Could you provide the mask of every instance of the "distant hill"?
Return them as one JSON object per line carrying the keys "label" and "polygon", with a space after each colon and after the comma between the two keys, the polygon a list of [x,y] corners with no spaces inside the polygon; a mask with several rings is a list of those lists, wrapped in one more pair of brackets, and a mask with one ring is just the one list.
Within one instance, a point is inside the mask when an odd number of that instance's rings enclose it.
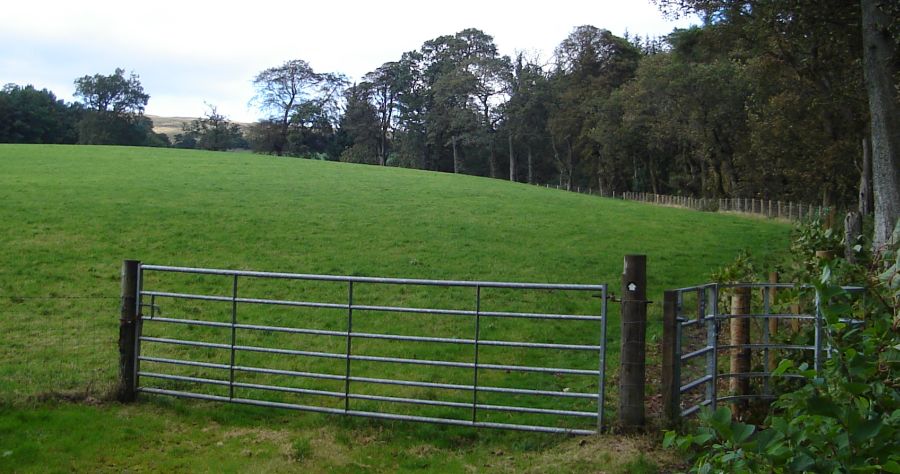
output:
{"label": "distant hill", "polygon": [[[183,129],[183,125],[197,119],[197,117],[167,117],[152,115],[145,115],[153,121],[153,131],[157,133],[163,133],[173,140],[176,134],[182,133]],[[232,121],[233,123],[237,123],[242,129],[248,125],[248,123]]]}
{"label": "distant hill", "polygon": [[157,133],[163,133],[169,136],[170,139],[174,138],[175,134],[182,133],[184,123],[185,124],[197,119],[194,117],[164,117],[152,115],[145,115],[153,121],[153,131]]}

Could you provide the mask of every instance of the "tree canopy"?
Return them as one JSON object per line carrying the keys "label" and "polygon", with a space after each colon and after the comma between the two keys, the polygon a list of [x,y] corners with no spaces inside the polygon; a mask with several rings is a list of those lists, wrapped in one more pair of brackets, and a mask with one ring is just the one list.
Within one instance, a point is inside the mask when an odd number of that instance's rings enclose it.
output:
{"label": "tree canopy", "polygon": [[82,100],[86,110],[78,126],[78,142],[84,144],[109,144],[155,146],[168,145],[168,138],[153,133],[153,122],[142,114],[149,100],[149,95],[144,92],[138,75],[133,72],[126,78],[124,69],[117,68],[112,75],[95,74],[91,76],[87,75],[75,80],[76,91],[74,95]]}

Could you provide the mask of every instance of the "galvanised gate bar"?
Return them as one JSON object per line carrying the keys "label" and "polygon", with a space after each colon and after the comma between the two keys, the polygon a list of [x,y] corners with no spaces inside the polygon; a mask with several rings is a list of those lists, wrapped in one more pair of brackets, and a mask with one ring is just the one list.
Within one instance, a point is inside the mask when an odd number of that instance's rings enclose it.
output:
{"label": "galvanised gate bar", "polygon": [[[777,398],[772,381],[775,362],[789,352],[808,353],[811,357],[804,357],[818,373],[831,350],[827,343],[827,328],[820,311],[820,296],[812,287],[786,283],[739,283],[731,284],[709,283],[665,292],[664,339],[671,340],[671,367],[664,365],[664,389],[670,416],[683,417],[695,414],[705,405],[715,409],[719,403],[758,399],[769,400]],[[778,327],[778,322],[789,322],[795,335],[803,322],[812,326],[812,344],[796,344],[779,342],[771,330]],[[723,323],[730,323],[737,320],[761,322],[752,337],[747,332],[745,342],[721,341]],[[799,290],[807,293],[808,312],[803,312],[804,307],[797,305],[790,311],[775,311],[775,296],[777,291]],[[734,358],[737,351],[753,352],[757,357],[756,370],[723,370],[721,358]],[[734,379],[761,379],[759,390],[736,394],[732,393],[720,394],[720,381]],[[740,313],[722,307],[722,297],[744,292],[746,301]],[[803,380],[804,376],[793,374],[780,374],[778,378]],[[862,287],[842,287],[849,294],[862,292]],[[846,324],[862,324],[857,320],[841,319]]]}
{"label": "galvanised gate bar", "polygon": [[[333,414],[478,427],[592,435],[604,428],[607,308],[607,285],[556,284],[408,279],[261,272],[149,265],[139,265],[137,298],[138,314],[135,344],[134,384],[137,392]],[[470,309],[361,304],[354,300],[354,291],[369,287],[440,287],[470,292]],[[572,293],[582,298],[581,305],[590,304],[592,314],[566,314],[561,311],[501,311],[483,307],[484,291]],[[447,318],[461,318],[473,327],[470,334],[447,337],[369,332],[354,329],[355,314],[359,325],[360,314],[384,313],[419,318],[410,325],[439,329]],[[239,291],[249,281],[273,282],[286,280],[341,286],[343,295],[330,301],[307,301],[302,299],[243,297]],[[325,328],[261,323],[253,317],[272,307],[328,312]],[[205,294],[147,288],[151,281],[159,284],[176,275],[226,279],[230,287],[226,294]],[[535,363],[487,363],[478,355],[490,349],[543,351],[537,362],[593,359],[591,367],[564,367]],[[497,321],[514,319],[548,325],[538,331],[539,340],[484,339],[483,333]],[[292,361],[315,359],[336,362],[331,371],[316,368],[305,370],[235,362],[247,353]],[[470,383],[445,383],[410,379],[394,366],[418,371],[428,368],[435,371],[463,370]],[[333,340],[332,350],[308,350],[304,342],[266,345],[258,339],[279,334]],[[496,381],[527,381],[526,374],[542,374],[553,379],[582,380],[561,389],[544,386],[504,386]],[[590,340],[580,344],[547,342],[571,324],[590,325],[591,331],[576,331]],[[205,314],[205,308],[185,306],[173,313],[174,302],[224,306],[224,320],[196,317],[176,317],[183,313]],[[337,404],[271,400],[255,394],[274,393],[337,400]],[[397,386],[419,391],[420,396],[401,396],[372,393],[372,386]],[[419,343],[429,346],[430,358],[420,358],[413,353],[395,354],[403,343]],[[389,408],[397,406],[455,410],[456,415],[440,412],[426,416]],[[388,376],[373,377],[356,375],[361,364],[381,364]],[[179,327],[177,334],[161,337],[147,334],[149,329],[160,326]],[[378,356],[357,348],[367,341],[384,341]],[[580,404],[580,409],[548,408],[548,400],[562,400]],[[458,354],[462,345],[472,351],[463,353],[469,360],[437,357],[445,352]],[[514,400],[516,404],[483,402],[492,394]],[[490,415],[497,413],[518,417],[507,422],[490,421]],[[378,402],[377,409],[355,409],[355,403]],[[332,384],[331,390],[307,385],[319,381]],[[466,401],[444,395],[467,392]],[[303,312],[289,315],[293,321],[303,321]],[[260,375],[275,379],[264,383],[252,379]],[[591,421],[587,427],[567,420]],[[212,340],[202,335],[223,332]],[[343,327],[333,327],[339,319]]]}

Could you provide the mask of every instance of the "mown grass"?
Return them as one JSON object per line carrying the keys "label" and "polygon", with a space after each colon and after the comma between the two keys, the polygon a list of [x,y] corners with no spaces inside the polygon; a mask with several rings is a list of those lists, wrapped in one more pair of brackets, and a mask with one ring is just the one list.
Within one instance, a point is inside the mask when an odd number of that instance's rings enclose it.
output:
{"label": "mown grass", "polygon": [[[381,470],[461,470],[470,466],[515,470],[551,461],[561,449],[584,466],[644,465],[638,447],[625,459],[605,460],[603,451],[584,456],[578,442],[552,436],[367,421],[146,397],[134,407],[46,404],[47,394],[81,392],[95,395],[115,382],[119,271],[122,259],[139,259],[148,263],[290,272],[442,279],[594,283],[609,283],[616,293],[624,254],[647,253],[650,298],[658,302],[663,289],[705,281],[712,270],[731,260],[738,250],[748,248],[765,261],[784,249],[788,228],[784,224],[624,202],[475,177],[247,155],[133,148],[0,145],[0,402],[0,466],[36,470],[53,462],[64,470],[120,469],[135,465],[161,469],[187,469],[186,458],[203,470],[242,470],[264,458],[277,469],[355,470],[358,464]],[[472,320],[372,313],[354,315],[354,330],[471,338]],[[470,291],[365,286],[355,289],[355,303],[472,309],[474,298]],[[497,320],[483,326],[482,338],[546,340],[595,344],[597,324],[544,325],[520,320]],[[496,290],[485,294],[484,310],[539,309],[594,314],[598,303],[588,295],[528,294]],[[313,301],[344,302],[346,288],[332,285],[241,280],[241,295],[271,298],[302,296]],[[241,319],[290,325],[303,316],[303,327],[345,330],[345,317],[322,312],[240,307]],[[355,342],[353,347],[371,354],[469,361],[471,348]],[[480,362],[553,364],[591,368],[595,359],[580,354],[498,350],[480,353]],[[355,363],[354,374],[469,384],[471,373]],[[558,390],[595,390],[596,380],[494,373],[481,375],[485,382]],[[148,278],[147,285],[210,294],[229,294],[230,282],[219,277]],[[340,352],[342,341],[262,333],[241,335],[246,342]],[[212,304],[164,302],[164,316],[216,320],[230,317],[230,309]],[[293,370],[342,371],[328,360],[251,357],[243,362]],[[224,342],[222,330],[146,325],[155,334]],[[157,456],[136,454],[115,441],[127,435],[153,441]],[[224,362],[216,351],[157,348],[158,354]],[[259,438],[260,451],[243,457],[241,436],[226,437],[239,428]],[[617,306],[610,305],[610,368],[617,359]],[[84,445],[117,445],[111,452],[71,451],[81,438]],[[379,393],[403,396],[438,396],[428,390],[394,389]],[[651,306],[651,341],[659,332],[659,307]],[[424,415],[461,416],[444,410],[425,410]],[[499,397],[483,403],[516,403],[515,398]],[[321,457],[324,450],[343,453],[331,460]]]}

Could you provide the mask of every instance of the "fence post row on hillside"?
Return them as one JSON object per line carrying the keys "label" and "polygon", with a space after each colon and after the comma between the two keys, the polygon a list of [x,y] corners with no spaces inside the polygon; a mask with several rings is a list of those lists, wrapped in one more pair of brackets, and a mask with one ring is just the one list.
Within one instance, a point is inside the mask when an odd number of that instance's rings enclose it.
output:
{"label": "fence post row on hillside", "polygon": [[[796,221],[825,216],[829,208],[809,204],[750,198],[698,198],[686,196],[665,195],[649,193],[628,192],[616,193],[601,193],[596,195],[618,199],[629,200],[668,206],[681,207],[702,211],[721,212],[734,212],[761,215],[765,217],[792,220]],[[595,195],[593,188],[572,187],[568,191]],[[561,190],[567,190],[565,186],[547,184],[543,187]]]}

